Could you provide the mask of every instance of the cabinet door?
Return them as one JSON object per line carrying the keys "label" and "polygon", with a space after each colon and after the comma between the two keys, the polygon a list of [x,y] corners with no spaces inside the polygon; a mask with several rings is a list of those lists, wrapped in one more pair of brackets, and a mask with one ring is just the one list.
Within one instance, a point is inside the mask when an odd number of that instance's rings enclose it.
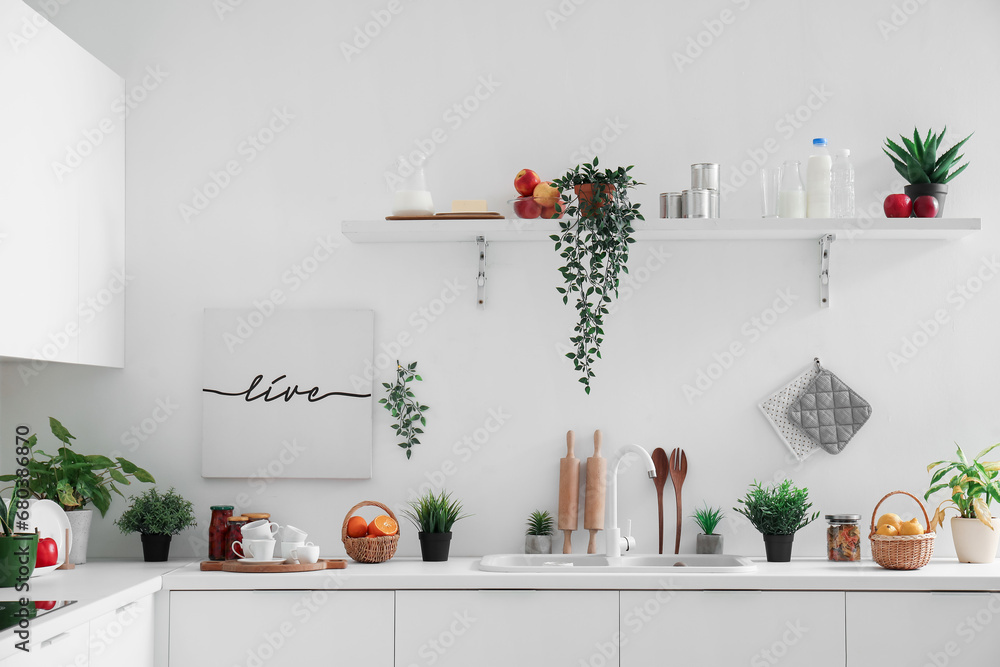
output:
{"label": "cabinet door", "polygon": [[89,623],[85,623],[72,629],[52,636],[44,636],[40,630],[32,630],[32,635],[29,653],[21,653],[2,662],[2,667],[88,667],[88,653]]}
{"label": "cabinet door", "polygon": [[170,593],[169,664],[174,667],[221,665],[364,665],[368,667],[393,667],[393,591],[302,591],[175,591]]}
{"label": "cabinet door", "polygon": [[153,667],[154,635],[154,617],[152,596],[150,595],[94,619],[90,623],[90,667]]}
{"label": "cabinet door", "polygon": [[845,667],[845,605],[843,592],[683,591],[660,590],[656,591],[621,591],[621,667],[661,667],[665,665],[744,665],[763,667],[779,664],[783,667]]}
{"label": "cabinet door", "polygon": [[847,594],[847,646],[849,667],[883,667],[887,664],[944,667],[981,667],[998,664],[1000,652],[1000,593],[853,592]]}
{"label": "cabinet door", "polygon": [[520,665],[569,665],[590,664],[591,659],[606,651],[609,657],[601,659],[601,664],[617,664],[618,591],[398,591],[396,599],[396,667],[434,665],[438,667],[508,667]]}

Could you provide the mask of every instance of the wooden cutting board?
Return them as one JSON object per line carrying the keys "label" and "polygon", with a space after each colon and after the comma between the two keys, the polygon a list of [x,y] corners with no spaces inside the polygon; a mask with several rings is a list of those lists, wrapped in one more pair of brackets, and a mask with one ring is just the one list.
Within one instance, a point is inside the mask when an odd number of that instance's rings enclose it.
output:
{"label": "wooden cutting board", "polygon": [[260,563],[246,563],[238,560],[222,561],[201,561],[200,566],[200,571],[219,571],[249,573],[278,573],[315,571],[329,569],[346,569],[346,559],[321,559],[316,563],[312,564]]}
{"label": "wooden cutting board", "polygon": [[480,219],[503,219],[504,216],[496,212],[450,212],[448,213],[438,213],[431,215],[403,216],[386,216],[385,220],[434,220],[457,219],[479,220]]}

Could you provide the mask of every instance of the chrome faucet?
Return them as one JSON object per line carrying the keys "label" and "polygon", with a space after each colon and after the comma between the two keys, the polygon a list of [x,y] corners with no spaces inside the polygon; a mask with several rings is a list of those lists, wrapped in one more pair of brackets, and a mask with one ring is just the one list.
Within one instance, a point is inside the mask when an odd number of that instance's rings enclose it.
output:
{"label": "chrome faucet", "polygon": [[636,546],[635,540],[631,535],[631,528],[629,523],[628,534],[623,538],[618,526],[617,513],[617,482],[618,468],[623,457],[629,453],[634,453],[640,456],[647,470],[649,479],[655,479],[656,475],[655,466],[649,453],[639,445],[633,444],[627,444],[618,449],[610,463],[607,484],[607,503],[605,523],[606,543],[606,557],[611,558],[616,558],[621,556],[623,550],[628,551]]}

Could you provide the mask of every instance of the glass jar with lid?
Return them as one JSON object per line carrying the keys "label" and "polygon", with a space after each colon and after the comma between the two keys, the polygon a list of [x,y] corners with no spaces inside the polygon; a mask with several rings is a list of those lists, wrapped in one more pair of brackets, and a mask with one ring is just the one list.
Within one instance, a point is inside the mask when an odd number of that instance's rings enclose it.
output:
{"label": "glass jar with lid", "polygon": [[212,512],[209,530],[209,559],[215,561],[221,561],[226,559],[225,555],[226,541],[228,534],[228,518],[232,516],[234,508],[232,505],[217,505],[210,508]]}
{"label": "glass jar with lid", "polygon": [[237,516],[232,516],[227,519],[228,527],[225,550],[225,560],[236,560],[239,558],[232,548],[233,542],[242,542],[242,527],[248,523],[248,516],[239,515]]}
{"label": "glass jar with lid", "polygon": [[859,525],[861,514],[832,514],[824,516],[829,524],[827,532],[827,543],[828,561],[845,562],[859,561],[861,557],[861,537]]}

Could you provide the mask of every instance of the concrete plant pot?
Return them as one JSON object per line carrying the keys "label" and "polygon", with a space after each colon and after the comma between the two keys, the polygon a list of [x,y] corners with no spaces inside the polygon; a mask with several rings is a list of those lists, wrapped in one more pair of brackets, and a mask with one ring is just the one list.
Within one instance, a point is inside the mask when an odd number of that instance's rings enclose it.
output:
{"label": "concrete plant pot", "polygon": [[525,554],[552,554],[552,535],[525,535]]}
{"label": "concrete plant pot", "polygon": [[[969,518],[953,517],[950,524],[957,556],[960,562],[971,563],[993,563],[996,557],[1000,535],[996,529],[991,529],[977,519]],[[994,526],[996,526],[996,518],[993,518]]]}
{"label": "concrete plant pot", "polygon": [[724,540],[722,534],[709,534],[699,533],[696,537],[696,554],[723,554],[723,550]]}
{"label": "concrete plant pot", "polygon": [[93,510],[87,509],[65,511],[69,521],[72,534],[72,545],[66,561],[75,564],[85,564],[87,560],[87,552],[93,514]]}

